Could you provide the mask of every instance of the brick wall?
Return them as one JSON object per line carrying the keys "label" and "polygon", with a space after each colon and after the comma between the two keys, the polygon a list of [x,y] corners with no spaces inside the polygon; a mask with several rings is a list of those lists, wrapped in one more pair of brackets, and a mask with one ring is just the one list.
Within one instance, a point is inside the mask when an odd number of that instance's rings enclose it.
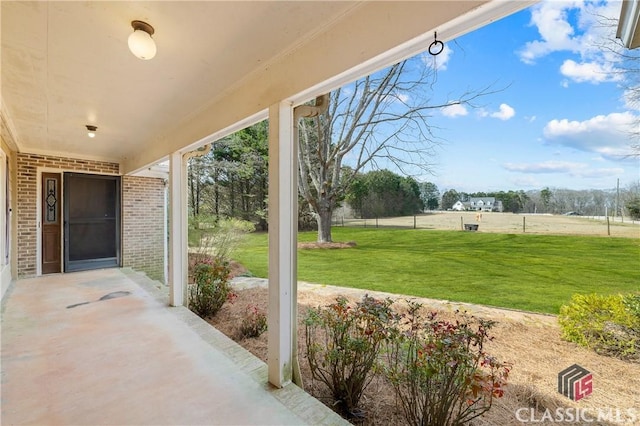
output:
{"label": "brick wall", "polygon": [[145,272],[150,278],[164,282],[164,274],[165,204],[165,187],[163,179],[128,176],[123,176],[122,183],[122,223],[123,239],[122,250],[123,266],[128,267]]}
{"label": "brick wall", "polygon": [[17,265],[19,277],[32,276],[36,274],[37,256],[37,210],[39,206],[37,195],[38,178],[37,173],[38,168],[46,168],[50,170],[70,171],[100,174],[119,174],[119,164],[107,162],[74,159],[32,154],[17,153],[17,226],[18,254]]}
{"label": "brick wall", "polygon": [[[122,265],[145,272],[150,277],[160,281],[164,281],[164,253],[165,189],[163,179],[122,176],[122,203],[121,228],[122,234],[121,245]],[[62,172],[76,172],[115,175],[119,174],[119,165],[115,163],[74,159],[19,153],[17,157],[17,267],[18,277],[34,276],[37,271],[37,211],[39,204],[37,197],[38,178],[37,173],[38,167]]]}

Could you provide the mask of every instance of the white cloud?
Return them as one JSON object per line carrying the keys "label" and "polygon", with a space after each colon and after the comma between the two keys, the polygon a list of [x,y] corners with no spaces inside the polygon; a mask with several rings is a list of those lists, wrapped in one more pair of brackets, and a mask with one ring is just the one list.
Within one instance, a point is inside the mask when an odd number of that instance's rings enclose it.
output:
{"label": "white cloud", "polygon": [[515,110],[507,104],[503,103],[500,106],[498,111],[492,112],[488,111],[484,108],[480,108],[476,110],[476,114],[481,118],[488,117],[497,118],[501,120],[507,120],[515,116]]}
{"label": "white cloud", "polygon": [[[608,22],[617,22],[620,8],[620,1],[562,1],[546,0],[531,8],[531,18],[530,25],[537,28],[539,35],[538,39],[526,43],[518,53],[522,61],[528,64],[534,64],[538,59],[555,52],[568,52],[578,56],[578,58],[565,60],[560,69],[561,74],[574,82],[599,84],[597,83],[623,81],[623,76],[616,67],[616,63],[620,62],[623,58],[611,42],[615,37],[616,26]],[[565,80],[561,83],[563,87],[567,87],[569,82]]]}
{"label": "white cloud", "polygon": [[513,185],[517,188],[539,188],[543,186],[541,182],[537,179],[532,176],[527,176],[521,175],[518,177],[510,180]]}
{"label": "white cloud", "polygon": [[439,71],[446,71],[448,63],[451,58],[453,54],[453,50],[445,43],[443,50],[440,54],[434,56],[426,52],[422,55],[422,60],[426,66],[430,67]]}
{"label": "white cloud", "polygon": [[606,115],[599,115],[583,121],[579,121],[564,119],[556,119],[549,121],[542,131],[547,142],[570,147],[587,152],[594,152],[611,159],[628,154],[629,136],[633,126],[638,117],[630,112],[614,113]]}
{"label": "white cloud", "polygon": [[624,173],[624,169],[620,168],[596,168],[585,163],[581,163],[560,161],[546,161],[537,163],[507,163],[502,166],[507,170],[513,172],[529,174],[565,174],[575,178],[597,178],[618,176]]}
{"label": "white cloud", "polygon": [[398,93],[397,96],[398,100],[403,103],[404,103],[408,102],[410,98],[409,95],[401,93]]}
{"label": "white cloud", "polygon": [[512,107],[507,104],[504,103],[499,106],[499,111],[494,113],[490,114],[491,117],[500,119],[501,120],[505,121],[515,116],[515,111]]}
{"label": "white cloud", "polygon": [[593,178],[614,177],[619,176],[624,174],[624,168],[588,168],[590,169],[580,171],[580,173],[575,175],[575,177],[584,178]]}
{"label": "white cloud", "polygon": [[562,161],[545,161],[547,162],[535,163],[507,163],[502,166],[509,171],[525,173],[566,173],[575,171],[587,167],[587,165],[583,163],[568,162]]}
{"label": "white cloud", "polygon": [[579,83],[586,82],[597,84],[604,82],[620,81],[623,75],[610,64],[604,64],[596,62],[586,62],[578,63],[570,59],[564,61],[560,69],[561,74]]}
{"label": "white cloud", "polygon": [[537,27],[540,36],[540,40],[536,40],[526,43],[524,48],[519,52],[521,60],[526,63],[531,64],[537,59],[555,51],[559,51],[563,50],[567,51],[578,52],[581,44],[579,36],[576,35],[575,31],[568,18],[569,10],[575,7],[575,3],[571,2],[547,1],[538,4],[531,9],[531,25]]}
{"label": "white cloud", "polygon": [[459,104],[455,104],[443,108],[442,110],[442,114],[447,117],[451,117],[451,118],[459,116],[464,116],[468,115],[468,111],[465,106]]}
{"label": "white cloud", "polygon": [[400,92],[401,91],[395,91],[391,93],[389,93],[382,98],[382,100],[391,104],[402,104],[406,105],[411,99],[411,97],[409,94]]}

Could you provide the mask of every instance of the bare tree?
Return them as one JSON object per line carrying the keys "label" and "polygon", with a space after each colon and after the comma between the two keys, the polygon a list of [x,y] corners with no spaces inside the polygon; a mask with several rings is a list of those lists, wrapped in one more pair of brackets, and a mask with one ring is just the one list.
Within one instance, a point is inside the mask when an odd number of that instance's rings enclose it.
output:
{"label": "bare tree", "polygon": [[331,93],[327,111],[314,118],[301,120],[299,139],[299,161],[300,167],[299,190],[305,201],[309,204],[318,224],[318,242],[332,242],[331,221],[333,211],[343,198],[355,175],[366,169],[377,169],[379,163],[386,165],[392,164],[402,173],[410,176],[416,171],[429,172],[439,139],[434,134],[435,128],[429,124],[430,114],[434,111],[455,105],[478,106],[473,104],[480,97],[494,92],[490,85],[479,91],[466,91],[456,98],[433,103],[429,96],[437,79],[436,70],[421,63],[419,67],[415,61],[406,60],[375,74],[364,78]]}
{"label": "bare tree", "polygon": [[[604,56],[613,66],[613,74],[619,77],[619,84],[624,90],[625,102],[630,109],[635,110],[640,110],[640,48],[632,49],[626,48],[621,40],[615,37],[616,28],[618,27],[619,19],[609,17],[602,15],[595,15],[599,26],[606,30],[606,35],[600,40],[595,42],[595,46],[601,51]],[[629,157],[640,158],[640,115],[636,115],[636,118],[629,132],[630,148]]]}

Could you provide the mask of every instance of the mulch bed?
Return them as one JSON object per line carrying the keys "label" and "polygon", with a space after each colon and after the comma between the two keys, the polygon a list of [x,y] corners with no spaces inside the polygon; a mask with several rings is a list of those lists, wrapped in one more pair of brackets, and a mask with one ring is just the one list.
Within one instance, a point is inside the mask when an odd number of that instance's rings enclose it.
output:
{"label": "mulch bed", "polygon": [[[513,318],[506,318],[502,312],[498,324],[492,331],[495,340],[488,345],[489,353],[496,355],[502,360],[513,362],[513,368],[504,397],[496,400],[490,411],[470,424],[477,426],[492,425],[523,425],[515,418],[515,412],[520,408],[533,408],[539,420],[546,407],[553,412],[558,407],[587,408],[591,409],[611,407],[631,408],[638,407],[637,389],[640,389],[640,365],[602,356],[574,344],[561,340],[559,328],[553,319],[545,318],[538,320],[514,314]],[[267,290],[263,288],[251,288],[237,292],[237,298],[231,303],[226,303],[210,323],[263,361],[267,361],[267,332],[258,338],[240,338],[238,328],[249,306],[255,306],[266,312],[267,306]],[[362,404],[364,419],[349,419],[354,423],[368,425],[402,425],[406,424],[396,403],[393,390],[384,379],[375,379],[365,393]],[[557,393],[557,373],[576,362],[594,374],[594,394],[576,403]],[[333,408],[333,402],[319,382],[313,380],[304,353],[304,324],[299,324],[299,343],[301,370],[306,391]],[[307,309],[332,303],[340,293],[330,294],[325,292],[298,290],[299,318],[303,318]],[[352,290],[347,297],[355,301]]]}

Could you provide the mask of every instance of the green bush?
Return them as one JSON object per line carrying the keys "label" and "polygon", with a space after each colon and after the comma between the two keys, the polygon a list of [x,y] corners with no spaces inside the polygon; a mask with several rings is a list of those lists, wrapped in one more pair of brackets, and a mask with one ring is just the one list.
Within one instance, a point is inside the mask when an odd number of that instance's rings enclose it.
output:
{"label": "green bush", "polygon": [[640,195],[636,195],[627,201],[626,206],[632,219],[636,220],[640,220]]}
{"label": "green bush", "polygon": [[189,286],[189,308],[200,317],[205,318],[215,315],[227,300],[232,299],[234,295],[229,284],[229,279],[230,269],[227,261],[216,258],[211,258],[195,265],[193,271],[194,283]]}
{"label": "green bush", "polygon": [[336,402],[336,406],[342,415],[349,418],[364,416],[360,407],[360,400],[364,391],[373,378],[373,374],[379,361],[379,354],[388,333],[388,325],[393,313],[390,307],[392,302],[388,300],[381,301],[365,295],[362,300],[353,306],[343,297],[337,298],[336,302],[325,307],[309,310],[305,318],[306,355],[313,378],[326,385]]}
{"label": "green bush", "polygon": [[254,338],[258,337],[267,330],[267,315],[255,305],[248,305],[246,311],[246,316],[244,317],[240,326],[240,333],[242,337]]}
{"label": "green bush", "polygon": [[494,322],[465,316],[453,322],[438,319],[436,313],[430,313],[425,319],[421,313],[422,305],[409,301],[409,311],[396,326],[389,341],[388,360],[386,376],[393,387],[408,424],[438,426],[463,425],[489,410],[495,398],[502,397],[511,365],[500,362],[485,352],[484,343],[489,340],[488,332]]}
{"label": "green bush", "polygon": [[561,306],[558,318],[562,331],[562,337],[567,340],[595,350],[597,353],[637,362],[640,361],[640,294],[617,295],[575,294],[569,304]]}

